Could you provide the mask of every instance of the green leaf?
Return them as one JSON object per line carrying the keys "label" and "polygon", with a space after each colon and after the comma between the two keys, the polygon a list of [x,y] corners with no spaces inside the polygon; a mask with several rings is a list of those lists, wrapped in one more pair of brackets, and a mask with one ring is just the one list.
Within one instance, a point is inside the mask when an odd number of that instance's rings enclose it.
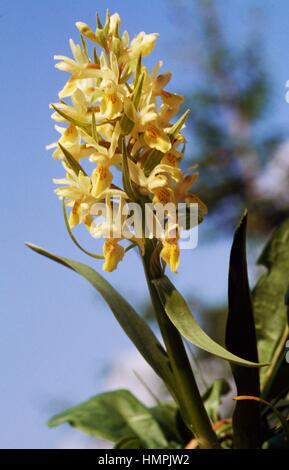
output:
{"label": "green leaf", "polygon": [[170,441],[176,442],[180,444],[182,443],[182,439],[180,434],[178,430],[178,424],[177,419],[179,410],[175,402],[170,403],[161,403],[149,409],[154,418],[158,423],[162,430],[167,440]]}
{"label": "green leaf", "polygon": [[139,78],[133,94],[133,102],[136,110],[137,110],[139,105],[142,92],[143,85],[145,76],[145,73],[142,73]]}
{"label": "green leaf", "polygon": [[37,253],[42,255],[62,265],[71,269],[86,279],[100,294],[104,299],[108,305],[122,328],[144,358],[153,369],[164,381],[172,393],[174,390],[174,382],[167,354],[151,330],[146,323],[137,313],[129,303],[112,287],[110,283],[106,280],[98,273],[90,267],[82,263],[74,261],[64,257],[60,257],[47,251],[42,248],[32,244],[27,244],[27,246]]}
{"label": "green leaf", "polygon": [[258,364],[241,358],[231,353],[213,340],[204,332],[193,317],[185,300],[166,276],[161,278],[153,281],[153,282],[156,287],[161,302],[167,314],[171,321],[181,334],[190,342],[194,345],[212,354],[236,364],[243,365],[249,367],[259,367],[267,364]]}
{"label": "green leaf", "polygon": [[134,126],[134,122],[124,113],[119,122],[120,122],[120,124],[123,136],[124,135],[128,135],[132,130]]}
{"label": "green leaf", "polygon": [[128,64],[123,68],[123,70],[121,76],[119,79],[119,83],[128,85],[129,89],[130,94],[132,91],[130,87],[127,82],[129,80],[133,73]]}
{"label": "green leaf", "polygon": [[124,438],[117,442],[115,446],[114,445],[114,449],[141,449],[143,448],[139,439],[135,437],[131,436]]}
{"label": "green leaf", "polygon": [[82,45],[83,51],[85,54],[88,60],[89,58],[89,56],[86,42],[82,34],[80,34],[80,37]]}
{"label": "green leaf", "polygon": [[77,120],[73,118],[68,114],[64,111],[60,109],[53,104],[51,104],[51,106],[54,110],[57,113],[66,120],[71,123],[83,129],[87,132],[91,131],[90,130],[90,127],[87,123]]}
{"label": "green leaf", "polygon": [[98,13],[96,13],[96,21],[98,29],[103,29],[103,26],[99,17]]}
{"label": "green leaf", "polygon": [[68,165],[74,172],[78,177],[80,171],[81,172],[82,172],[84,176],[87,176],[87,174],[79,163],[67,149],[59,143],[58,144],[58,145],[63,153],[65,158],[65,160]]}
{"label": "green leaf", "polygon": [[98,56],[96,47],[93,48],[93,53],[94,63],[98,65],[100,64],[100,61]]}
{"label": "green leaf", "polygon": [[[246,239],[247,213],[246,211],[235,233],[230,256],[230,261],[228,295],[229,303],[228,315],[226,329],[226,347],[233,353],[250,361],[258,362],[258,357],[256,335],[249,283],[248,279],[246,253]],[[239,401],[236,405],[233,415],[234,445],[235,448],[258,448],[260,444],[260,407],[258,403],[253,401]],[[245,395],[260,396],[259,371],[254,368],[232,365],[232,370],[236,385],[238,395]]]}
{"label": "green leaf", "polygon": [[138,82],[139,78],[139,77],[141,73],[142,63],[142,54],[140,53],[138,57],[138,59],[135,72],[134,86],[135,88]]}
{"label": "green leaf", "polygon": [[129,197],[132,201],[136,201],[138,198],[138,196],[133,186],[133,184],[130,175],[128,163],[128,159],[126,143],[124,138],[122,138],[122,165],[123,186],[125,191]]}
{"label": "green leaf", "polygon": [[190,113],[190,109],[184,112],[184,113],[178,120],[170,129],[168,133],[168,134],[172,139],[176,138],[178,134],[185,122]]}
{"label": "green leaf", "polygon": [[152,149],[148,156],[147,156],[144,167],[144,172],[146,176],[149,176],[151,172],[160,162],[164,155],[162,152],[156,149]]}
{"label": "green leaf", "polygon": [[[288,393],[289,389],[289,363],[286,359],[287,352],[288,348],[289,332],[289,328],[288,323],[284,330],[283,334],[279,343],[274,353],[271,364],[269,370],[269,378],[266,383],[266,386],[263,391],[263,395],[268,399],[272,401],[278,402],[280,399],[285,398]],[[287,317],[289,320],[289,300],[288,298],[289,288],[285,297],[285,303],[287,306]]]}
{"label": "green leaf", "polygon": [[66,227],[68,233],[71,239],[76,246],[83,252],[87,255],[95,259],[104,259],[104,257],[103,255],[94,253],[89,251],[82,247],[74,235],[70,227],[65,204],[65,199],[64,197],[62,202],[63,210],[63,214]]}
{"label": "green leaf", "polygon": [[109,33],[110,21],[110,13],[108,8],[106,11],[106,22],[104,27],[104,31],[106,35]]}
{"label": "green leaf", "polygon": [[87,401],[56,415],[49,421],[48,426],[53,427],[65,423],[69,423],[70,425],[91,436],[116,442],[132,437],[139,440],[145,448],[151,449],[166,448],[168,444],[159,426],[148,409],[133,395],[128,390],[115,390],[117,391],[107,392],[91,398]]}
{"label": "green leaf", "polygon": [[92,112],[92,121],[91,130],[92,136],[96,143],[99,143],[99,137],[96,129],[96,125],[95,114],[96,113]]}
{"label": "green leaf", "polygon": [[[285,304],[287,307],[288,309],[289,305],[289,286],[285,295]],[[289,317],[289,313],[287,316],[287,320]]]}
{"label": "green leaf", "polygon": [[206,391],[203,396],[203,400],[205,405],[205,407],[209,416],[213,422],[217,422],[220,418],[219,410],[222,400],[222,396],[226,394],[230,391],[230,387],[225,379],[216,379],[212,384]]}
{"label": "green leaf", "polygon": [[279,354],[285,352],[278,349],[284,335],[284,331],[288,328],[287,311],[284,301],[284,296],[287,290],[289,282],[289,218],[281,226],[274,231],[272,236],[260,257],[258,263],[266,267],[266,271],[259,279],[256,286],[253,291],[253,303],[258,345],[258,350],[260,361],[268,362],[272,362],[272,366],[261,371],[261,387],[265,398],[271,398],[270,389],[272,385],[272,379],[275,373],[275,367],[278,361]]}

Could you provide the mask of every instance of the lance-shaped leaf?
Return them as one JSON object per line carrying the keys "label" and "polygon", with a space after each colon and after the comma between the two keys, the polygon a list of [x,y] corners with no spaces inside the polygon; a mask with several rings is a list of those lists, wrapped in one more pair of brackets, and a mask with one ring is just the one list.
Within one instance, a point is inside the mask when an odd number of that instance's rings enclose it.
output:
{"label": "lance-shaped leaf", "polygon": [[80,34],[80,37],[82,45],[83,51],[85,54],[87,59],[89,60],[89,57],[87,45],[85,40],[82,34]]}
{"label": "lance-shaped leaf", "polygon": [[146,74],[142,73],[139,78],[133,94],[133,102],[136,110],[137,110],[139,105],[142,92],[143,85],[144,81],[145,75]]}
{"label": "lance-shaped leaf", "polygon": [[142,54],[139,54],[137,64],[135,71],[135,77],[134,84],[135,88],[138,82],[139,78],[139,77],[141,73],[142,63]]}
{"label": "lance-shaped leaf", "polygon": [[122,168],[123,186],[125,191],[129,197],[132,201],[136,201],[138,198],[138,196],[133,186],[133,184],[130,175],[128,163],[128,159],[126,143],[124,138],[122,138]]}
{"label": "lance-shaped leaf", "polygon": [[[246,239],[247,211],[242,218],[240,224],[235,233],[230,256],[230,261],[228,295],[229,306],[226,330],[226,346],[231,352],[248,360],[258,362],[257,344],[250,289],[248,280],[246,254]],[[258,403],[253,401],[241,401],[236,404],[233,416],[234,444],[234,448],[258,448],[260,444],[260,408]],[[260,396],[259,371],[256,369],[251,369],[243,367],[239,365],[232,365],[232,370],[237,389],[238,395],[249,395]]]}
{"label": "lance-shaped leaf", "polygon": [[82,246],[78,241],[74,235],[71,228],[70,227],[68,218],[66,208],[65,198],[63,198],[62,204],[63,210],[63,214],[66,227],[68,233],[71,239],[76,246],[83,252],[87,255],[95,259],[104,259],[103,255],[91,252],[82,247]]}
{"label": "lance-shaped leaf", "polygon": [[170,403],[160,403],[152,408],[150,408],[150,411],[160,426],[167,440],[171,442],[176,442],[182,445],[182,438],[180,433],[178,429],[178,418],[179,410],[176,404],[174,402]]}
{"label": "lance-shaped leaf", "polygon": [[121,441],[118,441],[114,447],[114,449],[141,449],[143,448],[141,443],[139,439],[136,437],[131,436],[120,440]]}
{"label": "lance-shaped leaf", "polygon": [[289,218],[280,227],[276,229],[260,257],[258,263],[268,269],[259,279],[256,286],[253,291],[253,303],[258,345],[259,360],[263,362],[272,362],[272,367],[261,371],[261,387],[265,394],[266,399],[270,397],[270,389],[274,372],[277,356],[281,353],[278,349],[288,325],[287,316],[287,309],[284,303],[284,296],[288,288],[289,282]]}
{"label": "lance-shaped leaf", "polygon": [[90,130],[90,126],[86,123],[73,118],[71,116],[61,109],[60,109],[53,104],[51,104],[51,106],[54,110],[57,113],[66,120],[71,123],[87,131],[88,133]]}
{"label": "lance-shaped leaf", "polygon": [[120,325],[147,362],[164,381],[173,394],[174,389],[173,379],[167,355],[165,351],[151,330],[146,323],[137,313],[133,308],[111,285],[111,284],[98,273],[90,267],[82,263],[71,260],[67,258],[58,256],[47,251],[33,244],[26,244],[32,250],[60,264],[69,268],[84,277],[99,292],[110,308]]}
{"label": "lance-shaped leaf", "polygon": [[99,137],[96,129],[96,125],[95,114],[93,111],[92,116],[92,121],[91,130],[92,136],[96,143],[99,143]]}
{"label": "lance-shaped leaf", "polygon": [[80,171],[85,176],[87,176],[87,174],[79,163],[67,149],[59,143],[58,144],[58,145],[63,153],[64,154],[64,158],[69,167],[73,170],[76,175],[78,176]]}
{"label": "lance-shaped leaf", "polygon": [[[123,69],[122,73],[120,77],[119,82],[121,84],[125,84],[129,86],[127,83],[128,81],[131,77],[133,73],[128,63]],[[131,88],[129,87],[130,91],[131,93]]]}
{"label": "lance-shaped leaf", "polygon": [[106,11],[106,22],[104,27],[104,31],[106,35],[109,33],[110,25],[110,12],[108,8]]}
{"label": "lance-shaped leaf", "polygon": [[146,176],[149,176],[151,172],[160,162],[164,155],[161,151],[156,149],[152,149],[146,159],[144,167],[144,172]]}
{"label": "lance-shaped leaf", "polygon": [[227,394],[230,390],[230,387],[226,380],[222,379],[216,379],[203,395],[203,399],[205,407],[209,416],[213,422],[217,422],[220,418],[220,407],[222,400],[222,396]]}
{"label": "lance-shaped leaf", "polygon": [[172,139],[176,138],[178,134],[183,126],[190,113],[190,109],[184,112],[184,113],[178,120],[170,129],[168,133],[169,135]]}
{"label": "lance-shaped leaf", "polygon": [[156,288],[161,302],[167,314],[171,321],[181,334],[190,342],[194,345],[214,355],[229,361],[233,363],[249,367],[259,367],[268,364],[259,364],[239,357],[233,354],[217,343],[206,334],[198,324],[192,314],[185,300],[166,276],[155,280],[153,282]]}
{"label": "lance-shaped leaf", "polygon": [[123,135],[128,135],[132,130],[134,126],[134,122],[124,113],[119,122],[120,122],[120,125],[122,132]]}
{"label": "lance-shaped leaf", "polygon": [[94,397],[87,401],[54,416],[48,423],[51,428],[64,423],[69,423],[70,425],[91,436],[116,442],[123,441],[124,439],[133,438],[134,442],[138,439],[144,447],[150,449],[166,448],[168,443],[160,427],[148,408],[145,407],[136,397],[126,390],[115,390],[117,391],[107,392]]}
{"label": "lance-shaped leaf", "polygon": [[100,65],[100,61],[98,56],[96,47],[93,48],[93,53],[94,63],[98,65]]}
{"label": "lance-shaped leaf", "polygon": [[103,29],[103,26],[98,13],[96,13],[96,21],[98,29]]}
{"label": "lance-shaped leaf", "polygon": [[273,400],[273,399],[277,401],[283,398],[288,394],[289,388],[289,363],[287,353],[289,345],[289,288],[285,297],[285,303],[287,307],[287,325],[286,325],[279,343],[274,353],[271,364],[268,371],[267,377],[268,377],[265,383],[265,387],[263,389],[263,395],[266,399]]}

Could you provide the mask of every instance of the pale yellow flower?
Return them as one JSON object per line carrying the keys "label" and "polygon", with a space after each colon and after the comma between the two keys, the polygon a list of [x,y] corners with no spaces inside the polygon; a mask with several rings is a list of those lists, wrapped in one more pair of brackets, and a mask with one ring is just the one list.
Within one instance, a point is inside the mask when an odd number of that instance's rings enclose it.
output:
{"label": "pale yellow flower", "polygon": [[99,70],[100,66],[89,61],[89,60],[85,52],[82,50],[80,45],[73,43],[75,42],[70,38],[70,45],[71,49],[74,59],[61,55],[55,55],[54,58],[55,60],[60,61],[54,66],[58,69],[69,73],[72,75],[63,88],[59,93],[59,98],[64,98],[71,95],[80,87],[79,83],[86,79],[94,79],[99,78],[100,74]]}
{"label": "pale yellow flower", "polygon": [[109,57],[109,66],[108,64],[103,54],[102,54],[100,59],[101,69],[101,76],[102,80],[93,96],[93,98],[100,102],[100,111],[102,115],[108,119],[112,119],[119,115],[122,112],[123,108],[124,97],[128,94],[125,85],[119,83],[120,74],[119,67],[116,56],[112,51]]}
{"label": "pale yellow flower", "polygon": [[[71,98],[72,104],[71,106],[62,102],[53,104],[54,109],[58,109],[52,115],[52,119],[58,122],[67,122],[68,118],[73,123],[77,123],[79,127],[86,126],[91,126],[92,118],[92,113],[99,114],[101,107],[92,105],[87,99],[84,93],[78,88],[73,92]],[[67,118],[63,117],[64,114]]]}
{"label": "pale yellow flower", "polygon": [[154,72],[152,75],[153,80],[152,87],[153,94],[156,96],[160,96],[163,91],[163,89],[169,82],[171,80],[172,74],[171,72],[166,72],[161,74],[160,74],[155,77],[154,76]]}
{"label": "pale yellow flower", "polygon": [[121,21],[118,13],[114,13],[114,14],[110,16],[109,33],[111,35],[116,35],[116,34],[119,30]]}
{"label": "pale yellow flower", "polygon": [[161,251],[161,256],[165,263],[169,265],[171,271],[176,272],[179,266],[180,262],[180,250],[178,242],[179,237],[178,228],[176,225],[169,230],[167,230],[163,238],[162,243],[163,247]]}
{"label": "pale yellow flower", "polygon": [[96,41],[96,35],[86,23],[79,21],[75,24],[79,32],[92,41]]}
{"label": "pale yellow flower", "polygon": [[133,182],[137,185],[138,189],[141,194],[153,194],[157,189],[167,187],[172,180],[176,182],[181,179],[181,173],[180,169],[167,165],[160,164],[155,167],[152,171],[149,176],[146,176],[143,169],[141,168],[140,164],[136,164],[129,160],[129,165],[130,175]]}
{"label": "pale yellow flower", "polygon": [[144,136],[143,136],[146,143],[150,148],[156,149],[164,153],[168,152],[170,150],[171,146],[170,138],[168,136],[162,128],[157,125],[159,124],[155,121],[150,123],[145,126],[144,132]]}
{"label": "pale yellow flower", "polygon": [[106,180],[106,185],[99,181],[99,175],[96,170],[93,172],[91,177],[85,175],[80,171],[78,175],[64,163],[63,164],[66,171],[66,178],[58,179],[53,179],[54,184],[63,185],[55,189],[55,192],[60,199],[68,199],[68,204],[73,208],[70,220],[72,227],[80,223],[83,219],[82,214],[86,216],[93,204],[99,201],[104,201],[107,196],[112,197],[120,197],[124,198],[128,196],[123,191],[115,189],[111,189],[107,183],[107,177]]}
{"label": "pale yellow flower", "polygon": [[120,163],[122,157],[120,153],[116,153],[118,141],[120,136],[120,127],[118,123],[114,129],[111,138],[110,145],[106,147],[97,143],[93,138],[83,131],[81,133],[84,139],[89,146],[90,152],[91,152],[90,161],[97,164],[97,168],[93,170],[92,176],[92,180],[93,184],[92,194],[96,197],[108,188],[109,188],[112,182],[113,176],[110,170],[110,167]]}
{"label": "pale yellow flower", "polygon": [[54,184],[64,185],[54,190],[60,198],[68,198],[72,200],[77,200],[81,199],[87,201],[91,196],[91,191],[92,185],[90,177],[85,175],[80,171],[77,176],[74,171],[65,164],[63,164],[66,171],[66,177],[59,179],[53,179]]}
{"label": "pale yellow flower", "polygon": [[[106,221],[97,224],[93,223],[90,229],[91,234],[95,237],[104,237],[105,241],[103,245],[103,252],[105,260],[103,266],[103,270],[111,272],[111,271],[115,270],[118,264],[123,258],[126,250],[118,243],[125,239],[123,228],[127,218],[123,211],[124,203],[124,197],[119,198],[117,215],[113,214],[113,210],[110,195],[106,195]],[[144,253],[144,240],[131,234],[128,241],[137,244],[143,256]]]}
{"label": "pale yellow flower", "polygon": [[160,109],[159,116],[159,123],[164,127],[168,124],[175,115],[179,112],[181,104],[182,104],[184,100],[183,96],[168,92],[163,90],[160,94],[161,97],[163,102]]}
{"label": "pale yellow flower", "polygon": [[89,64],[88,58],[85,53],[82,49],[80,45],[74,43],[74,42],[71,38],[69,42],[74,59],[61,55],[55,55],[54,58],[55,60],[60,61],[54,66],[58,69],[62,71],[68,72],[72,74],[76,73],[82,70]]}
{"label": "pale yellow flower", "polygon": [[118,244],[118,239],[113,238],[111,239],[106,239],[103,246],[103,254],[105,259],[104,263],[102,267],[104,271],[112,272],[113,271],[117,268],[118,264],[123,258],[125,253],[125,248]]}
{"label": "pale yellow flower", "polygon": [[179,142],[175,142],[169,152],[166,153],[162,158],[160,163],[163,164],[175,167],[178,167],[181,159],[183,158],[184,154],[185,153],[178,151]]}
{"label": "pale yellow flower", "polygon": [[155,42],[159,35],[160,34],[156,33],[147,34],[144,32],[140,32],[131,42],[130,47],[128,52],[131,59],[135,59],[139,57],[139,55],[145,56],[151,53],[155,45]]}
{"label": "pale yellow flower", "polygon": [[194,183],[198,180],[198,173],[192,173],[194,174],[184,175],[181,181],[179,181],[175,188],[174,193],[175,191],[175,197],[177,202],[181,202],[183,201],[189,203],[194,203],[198,204],[199,209],[203,215],[206,215],[208,211],[207,207],[203,201],[196,195],[190,192],[189,191]]}
{"label": "pale yellow flower", "polygon": [[171,142],[169,137],[163,129],[159,126],[157,121],[158,117],[155,106],[154,104],[148,104],[142,108],[138,112],[135,108],[132,102],[127,99],[124,104],[125,108],[125,112],[128,117],[134,124],[132,132],[137,141],[139,133],[141,136],[148,147],[159,150],[164,153],[166,153],[170,150],[171,146]]}
{"label": "pale yellow flower", "polygon": [[79,131],[76,126],[70,124],[66,129],[56,125],[55,128],[61,135],[60,139],[56,142],[46,146],[46,150],[55,149],[53,153],[53,158],[58,159],[63,159],[63,153],[58,144],[60,144],[68,150],[73,156],[77,160],[88,156],[91,154],[91,150],[81,143],[81,135]]}

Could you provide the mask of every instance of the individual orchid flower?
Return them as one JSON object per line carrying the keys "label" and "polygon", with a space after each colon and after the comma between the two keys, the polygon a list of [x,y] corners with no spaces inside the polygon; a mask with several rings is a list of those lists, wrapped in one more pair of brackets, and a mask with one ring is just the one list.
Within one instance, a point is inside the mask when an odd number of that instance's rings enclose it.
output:
{"label": "individual orchid flower", "polygon": [[141,194],[153,194],[159,189],[167,187],[171,180],[177,181],[181,179],[181,173],[180,169],[167,165],[163,165],[161,164],[156,166],[149,176],[146,176],[143,169],[141,168],[140,164],[136,164],[129,160],[129,165],[130,175],[132,180],[136,185],[138,189]]}
{"label": "individual orchid flower", "polygon": [[158,117],[155,106],[154,104],[148,104],[139,111],[136,110],[134,105],[130,100],[126,100],[124,104],[125,113],[130,120],[135,124],[132,131],[132,135],[138,140],[138,135],[141,134],[141,137],[147,146],[152,149],[156,149],[164,153],[166,153],[170,150],[171,146],[171,142],[169,137],[162,128],[158,125]]}
{"label": "individual orchid flower", "polygon": [[180,262],[180,250],[178,242],[179,238],[179,228],[176,224],[174,226],[167,228],[163,237],[162,241],[162,245],[161,256],[165,263],[169,265],[171,271],[176,272],[179,266]]}
{"label": "individual orchid flower", "polygon": [[191,173],[193,174],[183,175],[182,179],[177,184],[174,190],[175,198],[176,202],[194,203],[198,204],[199,209],[203,215],[206,215],[208,211],[207,207],[203,201],[196,195],[189,191],[194,183],[196,182],[199,176],[198,173]]}
{"label": "individual orchid flower", "polygon": [[160,34],[156,33],[147,34],[144,32],[140,32],[131,42],[128,52],[129,56],[131,60],[136,59],[141,55],[143,57],[151,53],[155,45],[155,42],[159,35]]}
{"label": "individual orchid flower", "polygon": [[117,123],[111,136],[110,143],[108,147],[102,145],[94,140],[95,139],[83,131],[81,133],[84,140],[89,147],[90,152],[90,161],[97,164],[96,170],[95,168],[92,173],[93,187],[93,193],[96,197],[111,185],[113,176],[109,168],[113,165],[120,164],[122,156],[117,150],[117,146],[121,131],[119,123]]}
{"label": "individual orchid flower", "polygon": [[175,115],[179,112],[181,104],[182,104],[184,100],[183,96],[168,92],[163,90],[160,94],[161,97],[163,102],[160,108],[159,117],[159,123],[164,127],[168,124]]}
{"label": "individual orchid flower", "polygon": [[[55,192],[60,199],[67,199],[67,205],[71,206],[72,210],[69,221],[70,227],[72,228],[83,220],[83,214],[86,216],[91,208],[96,202],[103,201],[107,195],[118,197],[127,198],[126,194],[122,191],[117,189],[107,187],[106,186],[102,192],[99,191],[99,186],[98,175],[94,172],[91,177],[85,175],[80,171],[78,175],[64,163],[63,164],[66,171],[66,178],[57,179],[53,179],[54,184],[63,185],[55,189]],[[92,220],[92,219],[90,219],[89,226]]]}
{"label": "individual orchid flower", "polygon": [[119,67],[116,56],[112,51],[109,57],[109,66],[108,64],[103,54],[102,54],[100,59],[101,73],[102,80],[98,87],[97,87],[93,97],[98,102],[100,102],[100,111],[102,115],[108,119],[112,119],[119,115],[122,112],[124,99],[127,94],[126,87],[122,84],[119,83],[120,74]]}
{"label": "individual orchid flower", "polygon": [[46,146],[46,150],[55,149],[52,155],[54,159],[63,159],[63,153],[59,145],[60,144],[70,152],[76,160],[87,157],[91,154],[91,149],[87,148],[85,144],[81,143],[81,134],[79,130],[75,125],[71,124],[66,128],[64,128],[56,125],[55,128],[61,135],[60,139],[56,142]]}
{"label": "individual orchid flower", "polygon": [[62,55],[55,55],[54,58],[55,60],[60,61],[54,66],[58,69],[62,71],[68,72],[72,74],[79,72],[89,64],[88,58],[85,52],[81,48],[80,44],[75,44],[71,38],[69,42],[73,56],[73,59]]}
{"label": "individual orchid flower", "polygon": [[71,97],[72,105],[65,104],[65,102],[55,103],[50,106],[56,111],[52,115],[52,119],[58,122],[67,122],[73,123],[79,127],[91,126],[92,113],[96,114],[100,112],[100,107],[91,105],[82,91],[78,87],[74,92]]}
{"label": "individual orchid flower", "polygon": [[63,88],[59,93],[59,98],[61,99],[72,95],[76,90],[79,86],[79,81],[86,79],[91,79],[99,77],[99,65],[94,63],[90,62],[86,52],[82,50],[80,44],[75,44],[71,38],[69,42],[71,50],[72,51],[73,59],[62,55],[55,55],[54,59],[58,61],[54,66],[58,69],[70,73],[71,77]]}
{"label": "individual orchid flower", "polygon": [[[80,223],[87,214],[87,206],[93,202],[93,198],[91,196],[91,189],[92,187],[91,178],[85,175],[81,171],[77,176],[73,170],[63,163],[63,165],[66,171],[66,178],[58,179],[53,179],[53,182],[62,186],[55,189],[55,192],[60,199],[68,199],[67,205],[71,206],[72,208],[69,220],[69,224],[71,228]],[[83,204],[85,204],[85,210],[83,213]]]}
{"label": "individual orchid flower", "polygon": [[[90,232],[95,237],[102,237],[106,239],[103,245],[103,251],[104,259],[103,270],[109,272],[114,271],[117,267],[119,262],[123,259],[125,252],[125,248],[119,244],[121,241],[126,239],[124,235],[126,233],[123,228],[127,221],[127,215],[124,210],[124,198],[120,197],[118,200],[118,209],[115,215],[112,204],[112,199],[110,194],[107,194],[105,202],[106,206],[105,221],[97,224],[94,222],[91,227]],[[132,234],[130,234],[128,240],[138,246],[143,256],[144,253],[144,241],[143,239]]]}
{"label": "individual orchid flower", "polygon": [[166,153],[162,158],[160,163],[163,164],[175,167],[178,167],[181,160],[184,156],[184,152],[178,150],[179,143],[177,140],[172,146],[172,147],[169,152]]}

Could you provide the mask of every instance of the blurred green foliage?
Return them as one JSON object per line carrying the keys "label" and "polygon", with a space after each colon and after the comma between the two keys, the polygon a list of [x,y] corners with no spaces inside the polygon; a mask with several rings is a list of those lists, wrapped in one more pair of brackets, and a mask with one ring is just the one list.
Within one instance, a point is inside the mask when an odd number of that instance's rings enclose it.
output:
{"label": "blurred green foliage", "polygon": [[[222,24],[218,3],[212,0],[178,1],[170,0],[169,3],[174,16],[176,25],[180,24],[180,34],[187,34],[185,43],[190,44],[184,55],[188,62],[192,64],[192,85],[187,97],[192,111],[188,124],[190,133],[194,135],[194,143],[192,163],[199,162],[200,176],[198,193],[209,207],[209,216],[213,223],[214,235],[230,231],[230,235],[244,207],[249,210],[249,235],[266,235],[288,216],[288,205],[281,203],[279,196],[271,197],[259,184],[261,172],[266,171],[267,164],[274,159],[275,151],[286,138],[281,130],[273,131],[265,125],[270,107],[272,92],[269,73],[265,66],[265,55],[261,33],[255,26],[258,22],[258,12],[247,12],[254,27],[254,33],[249,33],[243,46],[236,45],[236,38]],[[279,188],[280,192],[288,190],[288,185],[284,188]]]}

